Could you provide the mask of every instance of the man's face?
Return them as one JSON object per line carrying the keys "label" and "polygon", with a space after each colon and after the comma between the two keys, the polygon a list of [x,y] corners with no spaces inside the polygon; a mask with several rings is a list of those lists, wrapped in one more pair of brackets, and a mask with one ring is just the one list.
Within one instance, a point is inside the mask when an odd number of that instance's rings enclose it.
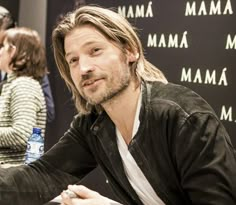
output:
{"label": "man's face", "polygon": [[70,73],[73,81],[80,94],[91,104],[101,104],[122,92],[129,84],[131,77],[129,64],[132,60],[132,55],[128,50],[125,55],[115,44],[110,41],[101,33],[93,27],[87,25],[75,29],[65,37],[65,57],[70,69]]}

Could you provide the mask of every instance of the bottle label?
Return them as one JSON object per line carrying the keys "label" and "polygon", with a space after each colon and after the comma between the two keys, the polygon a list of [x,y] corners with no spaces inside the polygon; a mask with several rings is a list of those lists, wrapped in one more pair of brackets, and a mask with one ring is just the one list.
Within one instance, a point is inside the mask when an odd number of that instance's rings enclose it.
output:
{"label": "bottle label", "polygon": [[44,144],[40,142],[30,141],[29,140],[27,145],[26,160],[26,164],[27,164],[34,161],[42,156],[44,152]]}
{"label": "bottle label", "polygon": [[31,142],[29,141],[27,145],[27,152],[38,154],[43,154],[44,150],[44,147],[42,143],[40,142]]}

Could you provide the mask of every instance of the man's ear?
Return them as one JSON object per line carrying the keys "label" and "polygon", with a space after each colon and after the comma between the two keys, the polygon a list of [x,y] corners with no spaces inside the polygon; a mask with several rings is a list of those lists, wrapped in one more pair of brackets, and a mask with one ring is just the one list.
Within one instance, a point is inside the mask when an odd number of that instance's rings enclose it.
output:
{"label": "man's ear", "polygon": [[128,62],[131,63],[137,61],[139,57],[139,53],[136,51],[131,51],[130,49],[126,49],[126,54]]}

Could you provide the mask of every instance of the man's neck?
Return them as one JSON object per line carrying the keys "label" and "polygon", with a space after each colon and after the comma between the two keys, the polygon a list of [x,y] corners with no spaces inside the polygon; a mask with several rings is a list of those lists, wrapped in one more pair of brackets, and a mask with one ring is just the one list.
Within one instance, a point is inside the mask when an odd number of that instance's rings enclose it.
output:
{"label": "man's neck", "polygon": [[137,86],[137,83],[131,81],[130,85],[125,89],[123,93],[122,93],[118,96],[108,102],[104,103],[103,106],[104,109],[116,126],[120,132],[127,144],[131,141],[135,115],[136,111],[141,88],[140,87],[141,85]]}

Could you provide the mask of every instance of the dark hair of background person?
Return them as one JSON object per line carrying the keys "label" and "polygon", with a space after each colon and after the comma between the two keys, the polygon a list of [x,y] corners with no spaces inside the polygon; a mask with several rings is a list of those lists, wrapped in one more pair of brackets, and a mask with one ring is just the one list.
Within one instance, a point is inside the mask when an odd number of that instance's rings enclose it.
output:
{"label": "dark hair of background person", "polygon": [[46,59],[45,50],[43,46],[38,33],[34,30],[24,27],[14,27],[16,28],[11,28],[1,32],[0,35],[0,45],[3,45],[5,39],[10,46],[15,46],[16,50],[10,64],[12,64],[14,73],[18,76],[31,76],[35,79],[40,81],[47,72]]}

